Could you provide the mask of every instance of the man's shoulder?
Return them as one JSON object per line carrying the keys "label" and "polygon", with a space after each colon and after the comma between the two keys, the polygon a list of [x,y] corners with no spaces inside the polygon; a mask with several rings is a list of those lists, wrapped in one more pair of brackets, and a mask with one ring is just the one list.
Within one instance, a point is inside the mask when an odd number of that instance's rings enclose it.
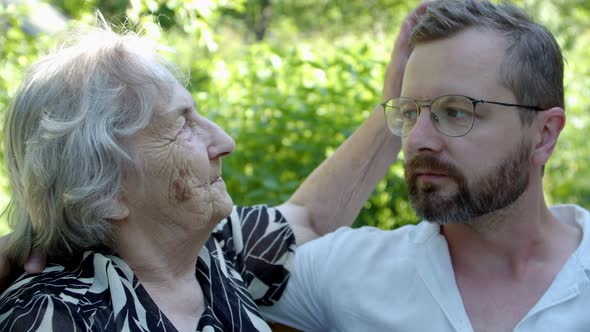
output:
{"label": "man's shoulder", "polygon": [[378,228],[365,226],[358,228],[342,227],[337,230],[318,239],[308,242],[296,250],[298,254],[314,256],[323,256],[326,260],[339,264],[339,260],[357,259],[361,260],[366,259],[375,259],[382,256],[393,256],[398,259],[403,259],[408,256],[415,254],[417,249],[425,247],[435,238],[440,235],[439,230],[439,226],[424,222],[414,225],[406,225],[393,230],[383,230]]}
{"label": "man's shoulder", "polygon": [[[395,240],[397,242],[391,243],[390,241],[389,245],[402,244],[411,244],[418,245],[422,243],[427,242],[433,237],[439,234],[439,226],[426,222],[421,222],[414,225],[407,225],[391,230],[385,230],[370,226],[365,226],[358,228],[342,227],[324,237],[323,241],[339,241],[349,243],[360,243],[364,245],[371,243],[376,244],[385,241]],[[318,241],[322,241],[321,237]]]}
{"label": "man's shoulder", "polygon": [[[342,228],[322,238],[311,241],[296,249],[294,274],[296,282],[293,287],[297,292],[299,288],[307,289],[307,284],[319,285],[313,290],[330,303],[348,302],[336,305],[348,312],[361,312],[367,308],[366,304],[359,307],[356,302],[347,300],[361,295],[371,299],[377,307],[393,307],[402,306],[417,298],[421,299],[428,296],[428,288],[416,285],[422,282],[424,276],[430,276],[442,269],[432,269],[430,262],[438,262],[444,266],[446,242],[440,233],[440,227],[434,224],[423,222],[416,225],[404,226],[394,230],[383,230],[371,227],[363,227],[356,229]],[[447,278],[446,274],[440,273],[436,278]]]}
{"label": "man's shoulder", "polygon": [[574,255],[582,265],[584,269],[590,273],[590,211],[587,210],[577,205],[571,204],[560,204],[549,207],[551,212],[560,222],[565,224],[580,228],[582,233],[582,238],[580,243],[574,254]]}
{"label": "man's shoulder", "polygon": [[590,211],[589,211],[582,207],[574,204],[558,204],[552,206],[549,208],[552,213],[556,218],[562,222],[567,223],[576,223],[583,226],[590,224]]}

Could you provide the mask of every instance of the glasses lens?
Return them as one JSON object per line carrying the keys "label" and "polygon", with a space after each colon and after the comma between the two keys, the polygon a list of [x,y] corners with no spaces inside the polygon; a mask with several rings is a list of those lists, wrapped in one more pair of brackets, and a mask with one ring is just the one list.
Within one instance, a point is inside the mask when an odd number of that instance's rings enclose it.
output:
{"label": "glasses lens", "polygon": [[465,96],[453,95],[448,95],[437,98],[433,101],[431,107],[431,114],[434,125],[440,132],[446,135],[455,137],[467,134],[472,128],[474,120],[474,109],[472,101]]}
{"label": "glasses lens", "polygon": [[419,109],[417,104],[413,100],[405,98],[397,98],[387,102],[384,106],[385,108],[386,120],[389,128],[393,134],[404,137],[407,136],[415,124],[419,114]]}

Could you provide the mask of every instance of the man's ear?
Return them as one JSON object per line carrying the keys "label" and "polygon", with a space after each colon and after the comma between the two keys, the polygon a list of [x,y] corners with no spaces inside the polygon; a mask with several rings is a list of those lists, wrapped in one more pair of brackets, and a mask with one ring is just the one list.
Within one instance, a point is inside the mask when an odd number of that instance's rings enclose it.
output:
{"label": "man's ear", "polygon": [[566,119],[565,113],[563,109],[558,107],[554,107],[539,113],[538,122],[539,120],[538,132],[533,158],[534,164],[541,166],[546,164],[552,154],[559,135],[564,127]]}
{"label": "man's ear", "polygon": [[108,219],[118,221],[123,220],[127,218],[129,214],[129,210],[127,206],[123,200],[122,201],[121,196],[120,194],[114,202],[113,207],[110,213],[109,214]]}

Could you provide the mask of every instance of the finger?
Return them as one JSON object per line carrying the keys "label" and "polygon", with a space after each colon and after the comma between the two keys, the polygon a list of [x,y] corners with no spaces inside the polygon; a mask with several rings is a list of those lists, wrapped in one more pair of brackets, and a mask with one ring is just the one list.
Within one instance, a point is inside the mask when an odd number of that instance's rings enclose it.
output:
{"label": "finger", "polygon": [[2,290],[6,289],[9,285],[11,281],[10,274],[11,276],[11,264],[7,257],[5,256],[0,256],[0,290]]}
{"label": "finger", "polygon": [[43,271],[46,265],[46,257],[38,248],[33,248],[24,266],[25,271],[30,274],[39,273]]}
{"label": "finger", "polygon": [[412,48],[410,44],[410,39],[412,31],[419,21],[420,17],[425,14],[428,7],[430,5],[435,1],[428,1],[423,2],[411,11],[404,19],[400,27],[400,30],[393,47],[390,57],[390,61],[387,68],[386,73],[383,92],[383,100],[387,100],[400,95],[403,79],[403,75],[408,60],[412,51]]}
{"label": "finger", "polygon": [[8,243],[10,235],[7,235],[0,237],[0,289],[4,289],[8,286],[10,282],[11,268],[11,263],[5,253],[6,247]]}
{"label": "finger", "polygon": [[428,7],[429,6],[435,2],[435,1],[430,0],[428,1],[424,1],[420,4],[410,13],[410,17],[411,17],[416,21],[417,21],[419,17],[425,14]]}
{"label": "finger", "polygon": [[405,18],[400,29],[399,37],[398,38],[396,44],[400,45],[406,45],[409,38],[413,29],[418,23],[421,16],[425,14],[427,9],[429,5],[435,2],[433,1],[424,1],[408,14]]}

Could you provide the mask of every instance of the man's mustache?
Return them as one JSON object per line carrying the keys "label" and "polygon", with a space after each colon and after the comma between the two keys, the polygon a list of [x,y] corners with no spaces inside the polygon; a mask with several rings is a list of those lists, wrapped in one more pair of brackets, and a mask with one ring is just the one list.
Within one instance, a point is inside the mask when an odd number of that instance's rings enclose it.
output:
{"label": "man's mustache", "polygon": [[447,162],[428,154],[416,154],[404,163],[404,168],[406,179],[415,179],[415,171],[419,169],[419,170],[424,171],[431,171],[437,173],[441,173],[451,178],[457,179],[462,177],[461,172],[451,163]]}

